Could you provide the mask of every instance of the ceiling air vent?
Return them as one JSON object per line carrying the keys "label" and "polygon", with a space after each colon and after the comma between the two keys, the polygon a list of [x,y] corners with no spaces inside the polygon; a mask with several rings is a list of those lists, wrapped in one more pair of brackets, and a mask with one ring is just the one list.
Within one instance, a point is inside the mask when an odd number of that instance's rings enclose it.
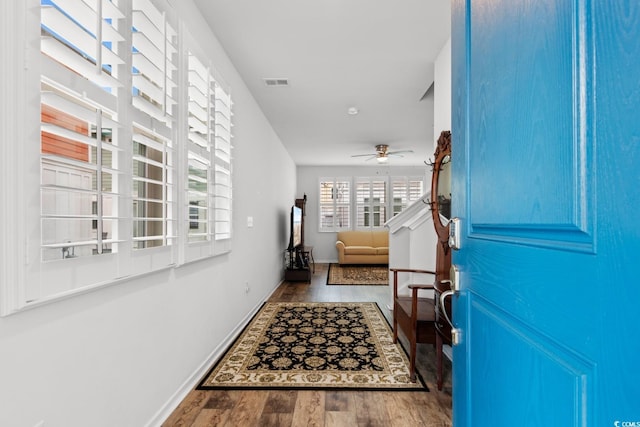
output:
{"label": "ceiling air vent", "polygon": [[289,86],[289,82],[287,78],[265,78],[264,81],[266,86],[269,87],[285,87]]}

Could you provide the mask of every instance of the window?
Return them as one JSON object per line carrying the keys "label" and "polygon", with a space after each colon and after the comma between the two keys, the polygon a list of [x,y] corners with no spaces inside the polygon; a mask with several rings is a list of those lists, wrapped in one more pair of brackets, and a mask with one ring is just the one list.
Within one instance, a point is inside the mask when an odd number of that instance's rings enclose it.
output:
{"label": "window", "polygon": [[[384,226],[385,222],[389,219],[388,212],[396,215],[409,205],[423,196],[424,179],[420,177],[396,177],[390,178],[377,176],[354,178],[353,191],[350,192],[351,178],[321,178],[319,192],[320,220],[320,231],[335,231],[343,229],[356,229],[379,228]],[[354,212],[354,223],[351,222],[351,212]]]}
{"label": "window", "polygon": [[134,250],[172,245],[176,237],[174,167],[175,145],[172,139],[173,135],[177,68],[176,32],[169,23],[165,14],[159,10],[148,0],[133,0],[132,5],[132,89],[133,121],[132,182],[133,216],[132,232]]}
{"label": "window", "polygon": [[188,109],[187,183],[187,206],[189,213],[188,242],[202,242],[211,240],[211,226],[210,222],[213,199],[213,187],[212,160],[211,149],[214,137],[213,128],[214,97],[213,93],[214,83],[207,68],[193,54],[189,52],[188,65],[188,94],[189,98]]}
{"label": "window", "polygon": [[392,215],[395,216],[412,203],[420,198],[424,193],[424,181],[422,178],[412,177],[394,177],[391,179],[392,197]]}
{"label": "window", "polygon": [[232,133],[232,102],[229,93],[216,82],[215,93],[215,185],[214,191],[215,199],[215,227],[214,231],[215,239],[219,241],[231,238],[232,189],[231,172],[231,151],[232,147],[231,143]]}
{"label": "window", "polygon": [[116,93],[122,86],[117,70],[124,62],[115,48],[124,39],[115,25],[124,15],[112,2],[104,1],[102,9],[96,9],[83,2],[52,2],[43,0],[41,6],[41,156],[41,261],[93,256],[104,253],[106,248],[117,253],[119,236],[118,211],[122,197],[118,190],[123,166],[117,161],[122,148]]}
{"label": "window", "polygon": [[[189,243],[209,242],[214,252],[224,251],[226,247],[222,242],[231,238],[231,222],[232,196],[231,173],[232,104],[230,95],[213,76],[210,67],[205,65],[193,52],[189,52],[188,65],[188,124],[189,128],[187,154],[188,161],[187,176],[188,239]],[[188,255],[192,252],[187,249],[187,259],[199,255]]]}
{"label": "window", "polygon": [[173,178],[174,174],[173,147],[172,141],[150,130],[135,125],[133,129],[132,188],[133,210],[133,249],[140,249],[170,245],[176,237],[174,213],[174,191]]}
{"label": "window", "polygon": [[132,33],[133,106],[144,114],[144,120],[155,119],[152,123],[162,123],[167,127],[171,128],[173,123],[174,92],[176,88],[176,82],[175,75],[177,70],[176,63],[177,50],[175,46],[177,35],[175,31],[168,22],[166,14],[160,11],[148,0],[133,0],[132,21],[133,26]]}
{"label": "window", "polygon": [[320,231],[336,231],[342,229],[350,229],[350,180],[344,179],[323,178],[320,182],[320,198],[319,202],[320,216]]}
{"label": "window", "polygon": [[356,182],[356,199],[355,203],[356,209],[356,228],[369,228],[382,227],[386,221],[386,180],[363,178],[358,178]]}
{"label": "window", "polygon": [[[16,249],[4,264],[0,286],[0,315],[48,301],[175,265],[178,258],[182,263],[230,250],[232,194],[232,102],[229,88],[206,67],[204,100],[192,98],[188,50],[196,43],[178,42],[186,33],[176,21],[177,15],[161,10],[158,2],[148,0],[114,1],[40,0],[40,14],[32,14],[30,3],[10,8],[11,14],[25,18],[16,25],[16,43],[1,45],[0,50],[8,59],[0,68],[12,74],[22,73],[19,86],[6,92],[3,109],[10,98],[16,105],[17,122],[34,126],[6,125],[10,138],[26,142],[8,150],[11,160],[3,159],[3,178],[10,177],[15,189],[5,185],[6,198],[24,210],[21,216],[8,215],[16,231],[5,235]],[[184,247],[203,243],[208,248],[193,256],[182,256]],[[189,102],[199,102],[200,111]],[[200,128],[192,118],[202,120]]]}

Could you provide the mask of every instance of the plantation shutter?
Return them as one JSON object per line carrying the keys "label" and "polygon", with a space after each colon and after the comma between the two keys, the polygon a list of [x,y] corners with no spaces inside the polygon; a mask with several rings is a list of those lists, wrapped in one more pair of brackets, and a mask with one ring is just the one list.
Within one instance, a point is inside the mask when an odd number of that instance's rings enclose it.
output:
{"label": "plantation shutter", "polygon": [[213,119],[212,112],[214,108],[213,97],[213,82],[208,69],[195,55],[189,52],[188,65],[188,142],[187,193],[188,215],[188,242],[211,241],[211,212],[213,197],[211,149],[213,136]]}
{"label": "plantation shutter", "polygon": [[[24,86],[8,92],[7,99],[16,99],[17,118],[27,126],[8,126],[10,136],[25,143],[7,152],[20,157],[11,171],[18,183],[7,196],[22,206],[28,206],[9,244],[17,246],[8,263],[17,266],[4,274],[11,279],[0,289],[3,299],[0,309],[2,314],[114,283],[174,265],[177,254],[182,262],[211,256],[230,250],[232,207],[232,104],[229,88],[215,79],[208,65],[206,95],[196,100],[201,107],[187,111],[188,56],[183,47],[195,48],[197,43],[178,43],[178,16],[167,3],[150,0],[41,0],[37,10],[27,4],[6,9],[12,15],[20,10],[15,43],[21,49],[3,48],[11,63],[4,68],[14,75],[18,72],[13,57],[24,60]],[[202,201],[202,209],[178,209],[178,202],[184,205],[186,188],[194,189],[191,201]],[[191,237],[204,239],[192,254],[183,252]],[[185,217],[196,232],[192,233],[176,220]],[[36,130],[27,125],[40,117]],[[179,37],[186,34],[183,24]],[[35,137],[39,144],[29,143]],[[201,120],[201,127],[192,118]]]}
{"label": "plantation shutter", "polygon": [[140,249],[170,245],[177,239],[174,214],[175,203],[174,166],[174,150],[172,141],[158,133],[149,129],[145,129],[139,125],[134,125],[133,132],[132,184],[133,214],[133,249]]}
{"label": "plantation shutter", "polygon": [[351,200],[350,182],[348,179],[340,178],[336,179],[332,178],[321,178],[319,188],[320,231],[337,231],[343,229],[349,229],[351,225],[351,211],[350,206]]}
{"label": "plantation shutter", "polygon": [[174,42],[177,37],[176,32],[169,24],[165,13],[160,11],[148,0],[133,0],[132,20],[133,26],[132,42],[133,46],[133,106],[145,115],[145,119],[154,119],[168,128],[172,128],[173,120],[174,92],[176,88],[175,76],[177,68],[174,62],[177,52]]}
{"label": "plantation shutter", "polygon": [[166,14],[157,9],[149,0],[132,0],[132,60],[133,150],[132,170],[133,216],[133,249],[140,249],[172,245],[177,236],[175,220],[175,145],[172,139],[172,129],[174,125],[174,114],[177,71],[176,63],[177,59],[177,34],[168,21]]}
{"label": "plantation shutter", "polygon": [[412,203],[420,198],[424,193],[424,182],[422,178],[393,177],[392,180],[392,215],[395,216]]}
{"label": "plantation shutter", "polygon": [[119,233],[117,213],[119,200],[118,185],[121,169],[117,161],[122,142],[119,138],[116,90],[122,86],[116,68],[124,63],[114,47],[124,39],[115,24],[125,16],[111,1],[86,2],[67,0],[41,1],[41,208],[42,246],[41,257],[43,261],[91,256],[118,250]]}
{"label": "plantation shutter", "polygon": [[217,241],[231,238],[232,200],[231,157],[232,143],[231,145],[232,133],[232,101],[229,93],[216,82],[215,89],[215,148],[214,157],[215,165],[214,169],[215,175],[214,199],[215,213],[215,225],[214,234]]}
{"label": "plantation shutter", "polygon": [[379,227],[383,226],[386,219],[386,180],[377,180],[365,178],[359,178],[356,183],[356,228],[366,228]]}

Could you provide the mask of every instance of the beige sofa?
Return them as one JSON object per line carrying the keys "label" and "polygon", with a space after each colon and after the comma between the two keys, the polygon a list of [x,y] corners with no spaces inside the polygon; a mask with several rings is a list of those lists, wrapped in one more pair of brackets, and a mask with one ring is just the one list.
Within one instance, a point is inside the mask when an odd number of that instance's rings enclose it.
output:
{"label": "beige sofa", "polygon": [[338,260],[339,264],[388,264],[389,260],[389,238],[387,229],[380,231],[342,231],[337,233],[337,238],[336,247],[338,251]]}

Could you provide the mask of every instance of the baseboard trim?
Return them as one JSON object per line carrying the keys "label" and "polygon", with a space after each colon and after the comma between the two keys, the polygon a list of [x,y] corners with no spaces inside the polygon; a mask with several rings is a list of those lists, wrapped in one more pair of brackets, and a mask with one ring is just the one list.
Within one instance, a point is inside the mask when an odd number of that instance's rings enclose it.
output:
{"label": "baseboard trim", "polygon": [[336,259],[330,260],[322,259],[318,259],[314,261],[316,262],[314,263],[319,264],[325,264],[338,263],[338,260]]}
{"label": "baseboard trim", "polygon": [[144,427],[160,427],[193,389],[216,361],[220,358],[240,334],[262,306],[275,291],[282,282],[280,282],[268,295],[258,303],[209,355],[185,381],[178,389],[150,420]]}

